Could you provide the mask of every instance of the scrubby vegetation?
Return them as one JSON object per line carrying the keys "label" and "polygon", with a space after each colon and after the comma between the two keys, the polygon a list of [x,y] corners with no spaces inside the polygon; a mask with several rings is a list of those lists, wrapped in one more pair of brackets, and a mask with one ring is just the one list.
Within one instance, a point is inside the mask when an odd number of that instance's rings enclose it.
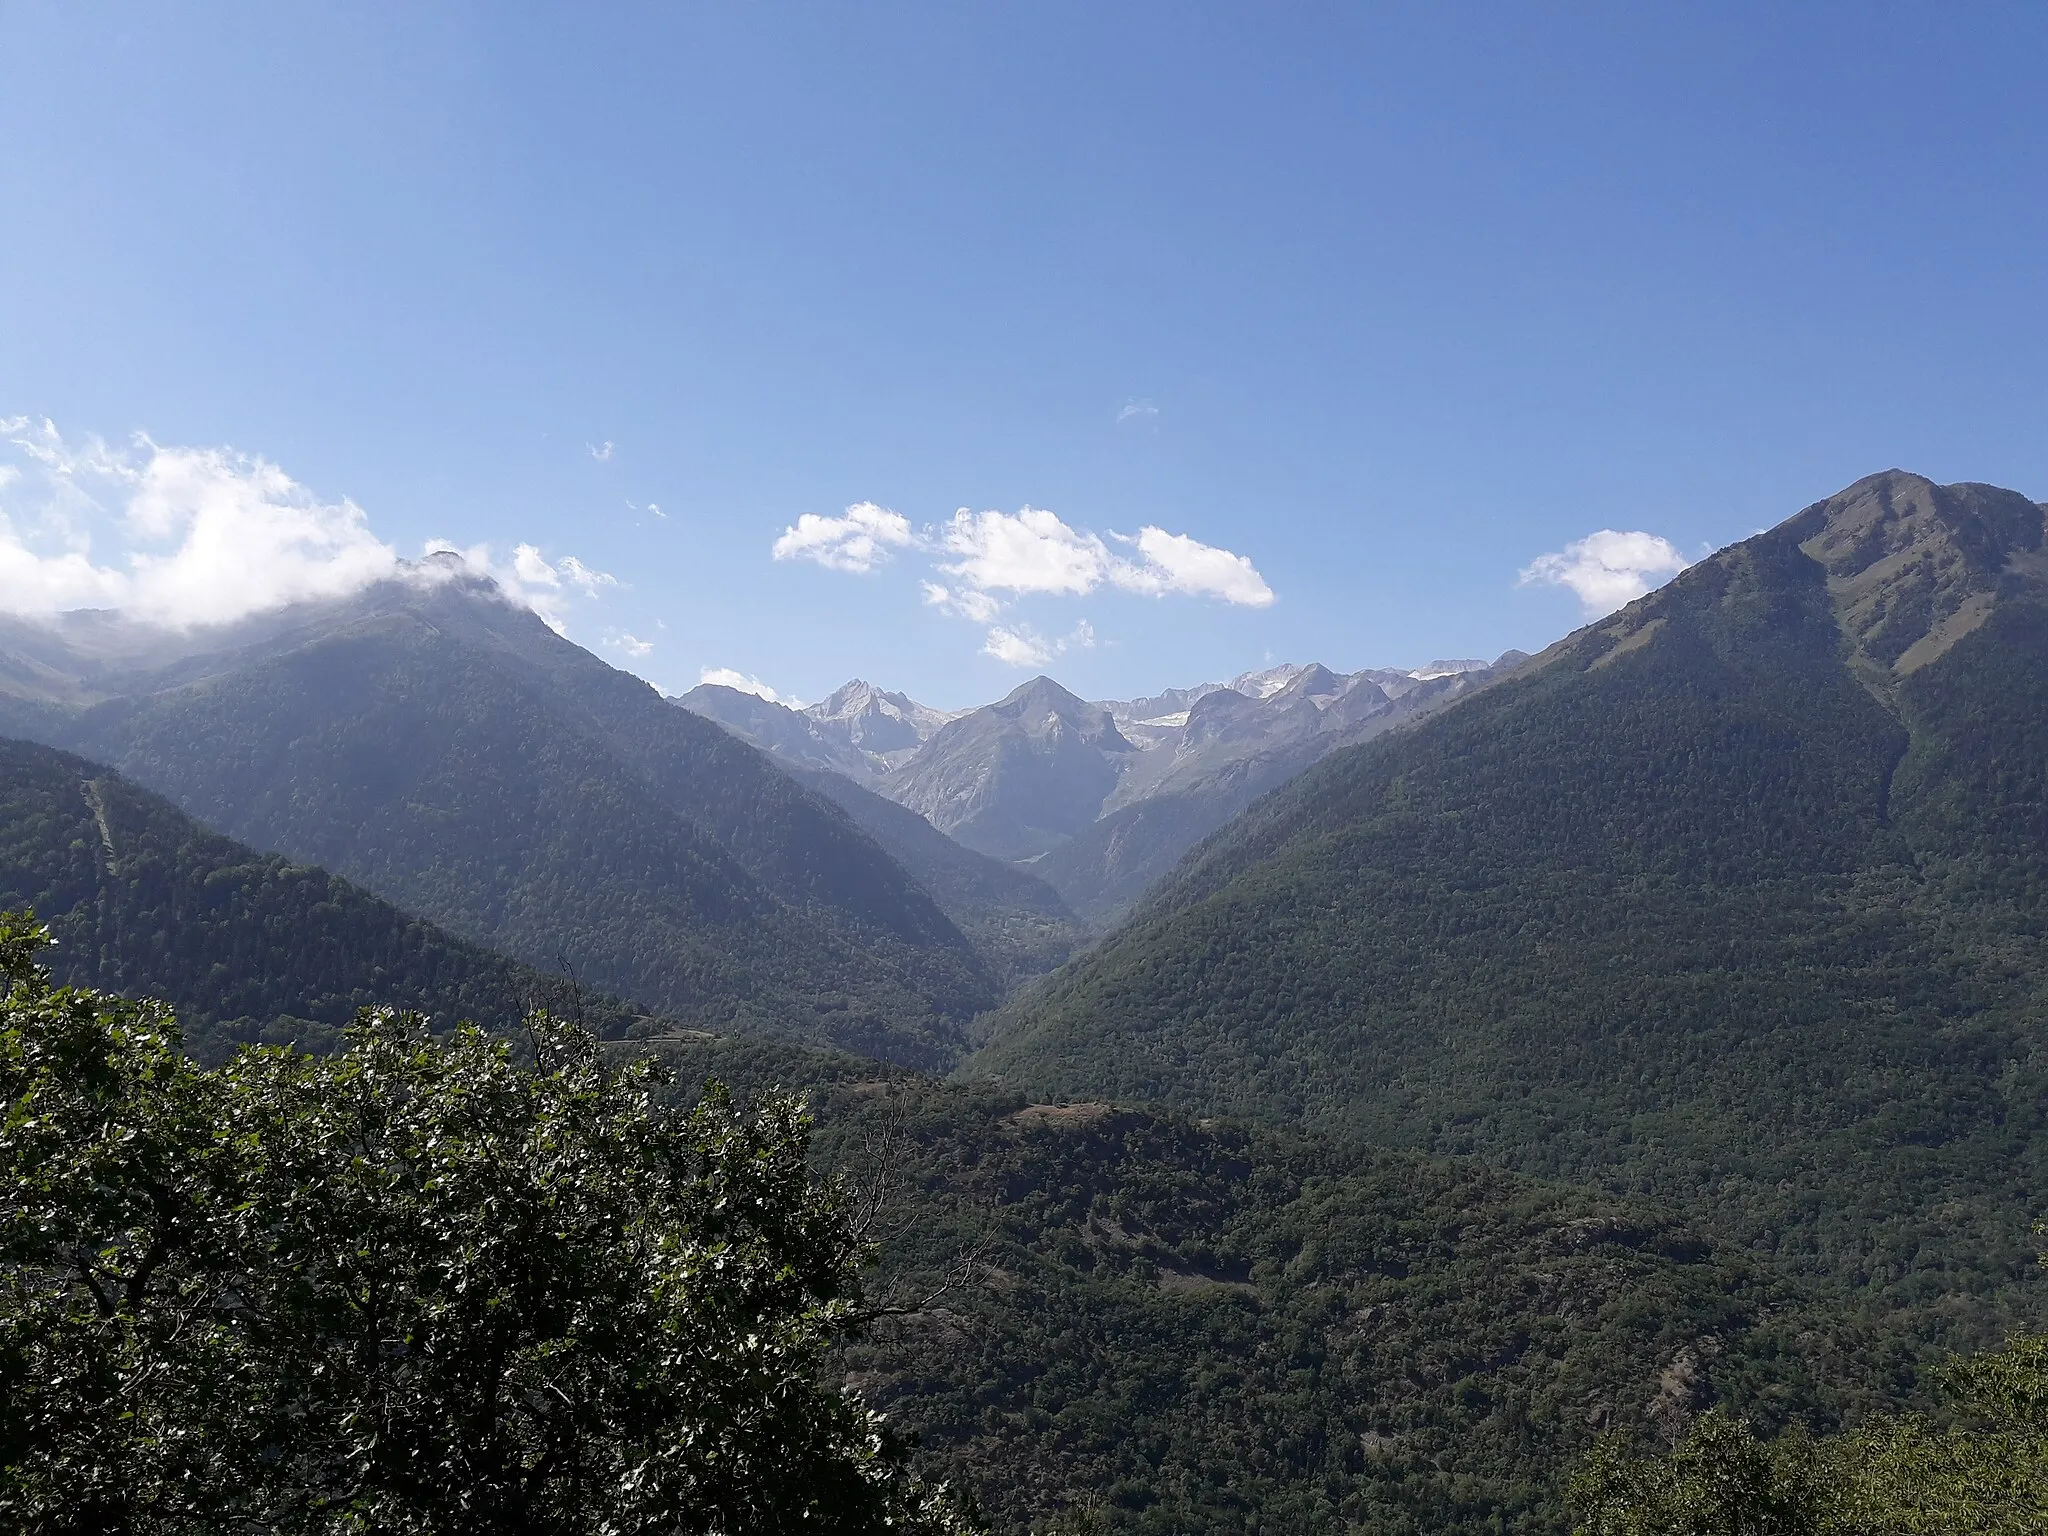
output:
{"label": "scrubby vegetation", "polygon": [[1641,1454],[1618,1438],[1603,1443],[1576,1474],[1570,1491],[1586,1536],[1722,1536],[1933,1536],[1967,1532],[1990,1536],[2030,1536],[2048,1526],[2048,1336],[2020,1337],[2006,1349],[1954,1362],[1943,1373],[1948,1392],[1949,1421],[1938,1424],[1921,1415],[1885,1416],[1849,1434],[1816,1440],[1800,1434],[1761,1442],[1742,1421],[1719,1409],[1706,1415],[1669,1454]]}
{"label": "scrubby vegetation", "polygon": [[0,1481],[0,1523],[35,1536],[231,1531],[479,1533],[942,1531],[958,1523],[905,1469],[902,1445],[861,1404],[822,1385],[824,1352],[857,1321],[863,1241],[840,1189],[811,1172],[805,1120],[791,1100],[758,1100],[743,1111],[713,1092],[686,1115],[664,1105],[658,1071],[611,1069],[588,1034],[535,1018],[532,1067],[473,1030],[436,1044],[407,1016],[365,1013],[335,1056],[253,1048],[210,1070],[183,1057],[167,1010],[54,986],[35,960],[48,937],[29,923],[0,917]]}
{"label": "scrubby vegetation", "polygon": [[1056,1104],[736,1040],[662,1045],[684,1083],[710,1074],[738,1084],[810,1083],[823,1159],[854,1172],[893,1168],[894,1209],[873,1289],[915,1313],[886,1323],[844,1353],[849,1379],[918,1437],[929,1466],[973,1493],[995,1529],[1145,1532],[1567,1532],[1566,1480],[1573,1462],[1607,1430],[1659,1445],[1718,1402],[1765,1433],[1824,1434],[1910,1405],[1937,1406],[1926,1378],[1950,1337],[1996,1338],[2031,1301],[2015,1278],[1996,1297],[1930,1299],[1894,1277],[1861,1287],[1723,1240],[1662,1203],[1511,1175],[1478,1163],[1106,1104]]}

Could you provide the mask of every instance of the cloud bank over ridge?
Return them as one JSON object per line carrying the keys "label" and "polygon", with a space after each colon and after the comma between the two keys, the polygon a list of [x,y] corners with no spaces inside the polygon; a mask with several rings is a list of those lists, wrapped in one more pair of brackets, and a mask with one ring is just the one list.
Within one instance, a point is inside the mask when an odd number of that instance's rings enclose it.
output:
{"label": "cloud bank over ridge", "polygon": [[[114,609],[141,621],[178,629],[221,624],[295,603],[346,597],[382,580],[444,580],[446,564],[409,562],[371,531],[365,511],[347,498],[326,502],[268,460],[228,448],[164,446],[139,433],[124,450],[93,436],[69,443],[51,421],[0,417],[0,612],[33,619],[79,608]],[[535,545],[518,544],[508,563],[496,560],[489,545],[459,546],[433,539],[423,554],[449,553],[562,631],[570,597],[592,598],[616,580],[569,555],[550,562]]]}

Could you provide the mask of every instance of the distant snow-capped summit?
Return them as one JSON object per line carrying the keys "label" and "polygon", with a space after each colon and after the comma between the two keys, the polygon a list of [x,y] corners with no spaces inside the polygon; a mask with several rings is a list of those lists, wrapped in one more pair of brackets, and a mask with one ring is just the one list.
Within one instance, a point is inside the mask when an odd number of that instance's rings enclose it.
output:
{"label": "distant snow-capped summit", "polygon": [[1027,862],[1085,915],[1099,920],[1114,915],[1197,841],[1255,798],[1337,747],[1368,738],[1448,703],[1526,658],[1512,651],[1497,663],[1440,659],[1420,668],[1368,669],[1344,675],[1320,664],[1285,663],[1132,701],[1084,701],[1048,677],[1034,677],[994,703],[966,711],[942,712],[856,679],[809,709],[789,709],[707,686],[680,700],[799,768],[828,767],[911,809],[967,847],[999,859]]}

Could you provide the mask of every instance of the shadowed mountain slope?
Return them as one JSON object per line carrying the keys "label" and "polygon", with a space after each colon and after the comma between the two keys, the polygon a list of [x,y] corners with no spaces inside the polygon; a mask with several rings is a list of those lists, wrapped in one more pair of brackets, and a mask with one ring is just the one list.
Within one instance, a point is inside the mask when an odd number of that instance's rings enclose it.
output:
{"label": "shadowed mountain slope", "polygon": [[1116,784],[1122,760],[1137,750],[1120,733],[1106,708],[1083,701],[1042,675],[1020,686],[998,703],[974,710],[941,726],[887,787],[890,797],[914,810],[963,845],[998,858],[1025,859],[1040,854],[1093,823]]}
{"label": "shadowed mountain slope", "polygon": [[673,701],[688,711],[718,723],[775,756],[783,765],[798,769],[829,770],[864,780],[871,774],[868,761],[860,751],[845,742],[834,740],[803,712],[724,685],[702,683]]}
{"label": "shadowed mountain slope", "polygon": [[1422,680],[1391,674],[1384,685],[1364,675],[1341,679],[1320,666],[1305,667],[1289,684],[1261,698],[1229,688],[1206,692],[1191,702],[1177,737],[1129,765],[1098,820],[1034,862],[1033,869],[1085,919],[1106,926],[1176,867],[1191,849],[1257,800],[1346,743],[1363,742],[1410,724],[1510,671],[1526,657],[1511,652],[1498,663]]}
{"label": "shadowed mountain slope", "polygon": [[769,1029],[900,1060],[940,1065],[957,1051],[961,1024],[998,995],[992,976],[932,899],[838,808],[799,785],[760,753],[563,639],[479,581],[449,572],[439,581],[390,582],[349,601],[266,618],[253,638],[240,631],[215,634],[211,651],[160,666],[74,667],[68,686],[0,700],[0,725],[112,765],[243,841],[331,869],[467,938],[674,1016],[718,1027]]}
{"label": "shadowed mountain slope", "polygon": [[972,851],[938,831],[920,815],[833,771],[792,769],[793,776],[840,807],[932,895],[934,900],[1007,981],[1041,975],[1067,959],[1084,940],[1083,926],[1054,889],[1027,869]]}
{"label": "shadowed mountain slope", "polygon": [[[948,716],[856,680],[819,705],[798,709],[720,685],[702,685],[677,700],[798,770],[830,769],[919,812],[960,841],[1002,859],[1023,862],[1091,927],[1112,922],[1199,842],[1259,797],[1342,745],[1367,740],[1415,720],[1512,670],[1528,658],[1512,651],[1495,662],[1438,662],[1412,672],[1381,668],[1341,676],[1320,665],[1287,665],[1143,699],[1089,704],[1040,677],[993,705]],[[987,926],[949,907],[948,912],[978,934]]]}
{"label": "shadowed mountain slope", "polygon": [[535,1005],[580,1012],[593,1030],[619,1035],[633,1023],[633,1011],[601,996],[575,997],[563,983],[456,938],[317,868],[292,864],[222,837],[99,764],[31,743],[0,738],[0,910],[33,909],[59,942],[47,958],[60,982],[164,999],[176,1005],[193,1053],[211,1059],[240,1041],[291,1041],[313,1047],[327,1046],[360,1006],[389,1005],[425,1011],[439,1027],[467,1019],[496,1028],[512,1027]]}
{"label": "shadowed mountain slope", "polygon": [[1121,931],[1007,1010],[973,1068],[1049,1094],[1160,1099],[1195,1109],[1345,1126],[1383,1138],[1683,1198],[1752,1239],[1808,1247],[1823,1264],[1940,1266],[1942,1244],[2019,1256],[2048,1180],[2048,616],[2041,508],[2014,492],[1880,474],[1709,560],[1418,728],[1333,755],[1240,819],[1157,891]]}

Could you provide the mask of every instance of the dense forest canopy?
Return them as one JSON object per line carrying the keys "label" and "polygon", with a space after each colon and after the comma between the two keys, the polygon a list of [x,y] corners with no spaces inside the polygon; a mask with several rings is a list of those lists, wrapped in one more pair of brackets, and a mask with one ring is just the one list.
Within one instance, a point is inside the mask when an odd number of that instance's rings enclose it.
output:
{"label": "dense forest canopy", "polygon": [[445,933],[333,875],[223,838],[102,765],[30,743],[0,739],[0,910],[32,908],[44,916],[55,944],[44,960],[61,981],[169,1001],[179,1009],[187,1049],[207,1060],[221,1059],[239,1042],[263,1040],[331,1047],[362,1006],[396,1006],[424,1013],[445,1028],[465,1019],[513,1021],[539,1005],[578,1015],[600,1034],[620,1034],[633,1027],[638,1011]]}
{"label": "dense forest canopy", "polygon": [[2048,900],[2042,818],[2048,766],[2048,610],[2041,573],[2042,509],[2010,492],[1878,476],[1711,560],[1413,731],[1331,758],[1252,810],[1179,871],[1120,933],[1008,1008],[972,1068],[1044,1095],[1163,1100],[1192,1110],[1316,1124],[1657,1196],[1696,1212],[1718,1231],[1860,1284],[1906,1282],[1926,1294],[2008,1294],[2029,1266],[2028,1224],[2047,1198]]}
{"label": "dense forest canopy", "polygon": [[884,1423],[818,1378],[825,1351],[858,1320],[862,1240],[841,1187],[812,1173],[805,1120],[792,1100],[760,1098],[743,1111],[714,1091],[686,1113],[669,1107],[650,1064],[614,1070],[591,1035],[535,1017],[533,1068],[472,1029],[436,1044],[412,1017],[365,1012],[337,1055],[250,1048],[210,1070],[183,1056],[167,1009],[54,986],[36,961],[48,935],[10,914],[0,929],[0,1382],[0,1520],[35,1536],[216,1531],[487,1533],[933,1531],[958,1528],[942,1497],[917,1484]]}

